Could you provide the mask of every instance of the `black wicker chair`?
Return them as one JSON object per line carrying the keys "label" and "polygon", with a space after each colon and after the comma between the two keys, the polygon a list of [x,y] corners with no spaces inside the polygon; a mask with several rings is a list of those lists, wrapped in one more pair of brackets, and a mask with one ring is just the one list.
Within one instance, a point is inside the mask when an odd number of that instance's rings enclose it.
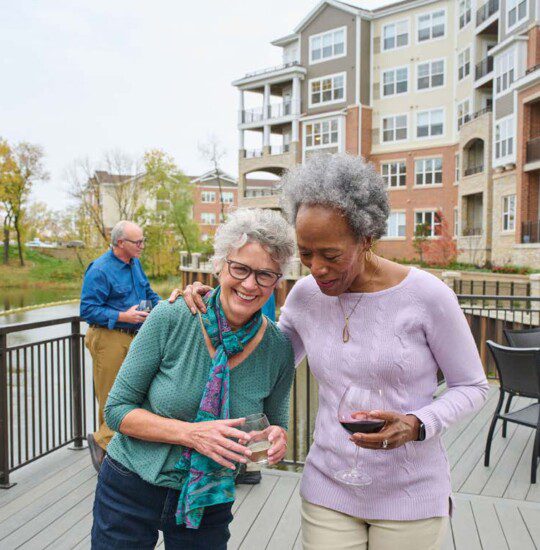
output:
{"label": "black wicker chair", "polygon": [[508,342],[511,347],[527,348],[540,347],[540,326],[539,328],[516,330],[502,329]]}
{"label": "black wicker chair", "polygon": [[[531,463],[531,483],[536,483],[537,468],[540,454],[540,347],[534,348],[515,348],[503,346],[491,341],[486,342],[494,358],[499,377],[500,387],[500,397],[492,420],[487,439],[484,464],[489,467],[491,445],[497,419],[503,420],[503,431],[505,422],[512,422],[532,428],[536,430]],[[521,396],[535,399],[539,401],[518,410],[510,412],[508,403],[503,414],[501,411],[506,393],[511,395]]]}

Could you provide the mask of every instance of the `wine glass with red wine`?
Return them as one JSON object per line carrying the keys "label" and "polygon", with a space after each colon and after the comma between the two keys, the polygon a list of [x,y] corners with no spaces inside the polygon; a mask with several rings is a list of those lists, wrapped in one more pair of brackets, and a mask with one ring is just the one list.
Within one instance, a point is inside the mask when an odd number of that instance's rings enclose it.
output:
{"label": "wine glass with red wine", "polygon": [[[343,428],[350,434],[361,432],[362,433],[374,433],[378,432],[383,428],[385,421],[368,416],[369,411],[382,408],[382,404],[381,400],[382,394],[381,390],[377,389],[367,389],[352,385],[346,389],[341,399],[338,410],[338,419]],[[334,477],[341,482],[349,485],[358,486],[366,486],[372,483],[372,478],[358,469],[358,463],[359,447],[356,446],[355,458],[354,465],[351,469],[341,470],[335,473]]]}

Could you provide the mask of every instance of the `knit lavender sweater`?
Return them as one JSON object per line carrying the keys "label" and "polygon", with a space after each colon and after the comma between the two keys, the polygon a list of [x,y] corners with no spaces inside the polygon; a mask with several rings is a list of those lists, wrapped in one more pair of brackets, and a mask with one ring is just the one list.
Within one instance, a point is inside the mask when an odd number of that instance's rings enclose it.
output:
{"label": "knit lavender sweater", "polygon": [[[444,430],[464,416],[481,407],[487,396],[488,386],[474,340],[454,293],[436,277],[413,267],[404,280],[392,288],[364,295],[350,320],[350,339],[347,344],[342,341],[344,317],[336,297],[324,296],[311,276],[301,279],[292,289],[281,312],[279,327],[292,340],[297,362],[306,355],[319,387],[319,404],[312,447],[308,455],[301,485],[301,496],[309,502],[365,519],[413,520],[448,515],[451,490],[449,465],[441,437]],[[392,450],[359,449],[359,466],[374,479],[370,486],[358,488],[344,485],[333,479],[333,472],[353,465],[355,447],[336,418],[340,399],[349,384],[383,390],[386,410],[415,414],[426,426],[426,441],[411,442]],[[345,313],[351,311],[361,294],[347,293],[340,297]],[[442,395],[435,399],[438,367],[444,372],[447,388]]]}

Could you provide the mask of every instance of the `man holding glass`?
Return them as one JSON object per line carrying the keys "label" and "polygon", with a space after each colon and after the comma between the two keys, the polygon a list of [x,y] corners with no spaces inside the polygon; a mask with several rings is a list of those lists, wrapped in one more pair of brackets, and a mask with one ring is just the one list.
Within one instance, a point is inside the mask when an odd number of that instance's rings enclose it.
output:
{"label": "man holding glass", "polygon": [[89,448],[94,467],[98,472],[105,454],[107,446],[114,433],[106,424],[104,420],[103,411],[108,395],[133,339],[148,315],[148,311],[161,299],[151,288],[139,259],[144,248],[144,238],[142,229],[131,221],[120,221],[114,227],[111,233],[111,249],[88,265],[84,278],[81,295],[80,314],[89,326],[85,339],[85,345],[89,350],[93,360],[93,374],[95,391],[99,407],[99,426],[96,432],[87,436]]}

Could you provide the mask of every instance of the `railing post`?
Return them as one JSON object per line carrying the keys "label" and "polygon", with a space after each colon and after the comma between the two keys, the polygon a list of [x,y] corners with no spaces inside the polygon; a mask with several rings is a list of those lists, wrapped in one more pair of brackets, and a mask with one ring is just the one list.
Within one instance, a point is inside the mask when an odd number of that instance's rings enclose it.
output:
{"label": "railing post", "polygon": [[[540,298],[540,273],[534,273],[529,276],[530,284],[530,296],[533,298]],[[531,301],[531,310],[540,310],[540,301]]]}
{"label": "railing post", "polygon": [[7,354],[7,334],[0,334],[0,445],[0,488],[7,489],[16,484],[9,482],[9,433],[8,400],[8,377]]}
{"label": "railing post", "polygon": [[441,275],[442,281],[450,287],[454,292],[459,293],[455,287],[457,281],[461,279],[461,272],[457,271],[444,271]]}
{"label": "railing post", "polygon": [[80,320],[71,322],[70,348],[72,391],[72,396],[74,443],[72,449],[76,450],[80,450],[84,448],[83,443],[83,407],[84,405],[82,397],[82,368],[81,364],[80,329]]}

